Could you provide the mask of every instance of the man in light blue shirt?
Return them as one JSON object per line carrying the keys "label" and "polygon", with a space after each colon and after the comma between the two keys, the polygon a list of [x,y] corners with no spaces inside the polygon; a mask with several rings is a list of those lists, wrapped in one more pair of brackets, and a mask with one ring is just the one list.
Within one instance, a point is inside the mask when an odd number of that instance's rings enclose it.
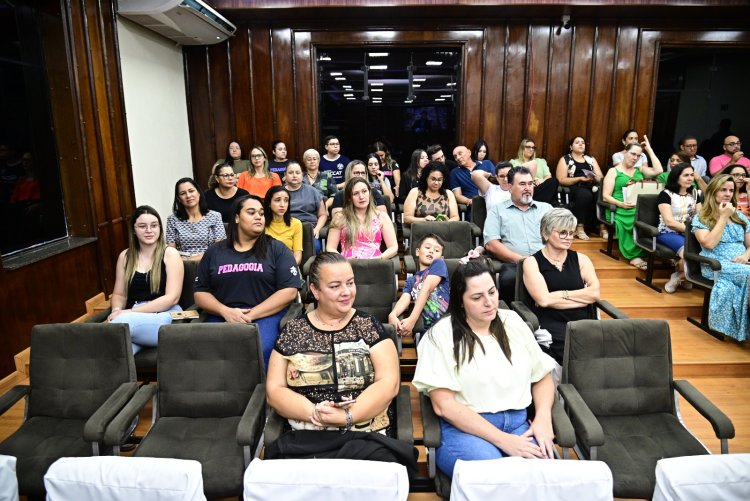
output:
{"label": "man in light blue shirt", "polygon": [[511,198],[491,207],[488,212],[484,228],[484,236],[485,248],[487,252],[504,263],[499,275],[498,283],[501,299],[509,303],[515,299],[515,285],[518,261],[535,253],[544,247],[540,232],[540,222],[544,214],[553,207],[549,204],[533,200],[534,182],[531,172],[525,167],[517,167],[510,170],[508,176]]}

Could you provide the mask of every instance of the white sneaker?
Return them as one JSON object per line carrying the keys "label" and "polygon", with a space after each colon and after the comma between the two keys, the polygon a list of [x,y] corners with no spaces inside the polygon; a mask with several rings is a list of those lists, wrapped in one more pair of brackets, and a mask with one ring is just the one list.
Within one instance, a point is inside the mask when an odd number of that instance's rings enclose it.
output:
{"label": "white sneaker", "polygon": [[681,281],[680,280],[679,273],[675,271],[671,276],[669,281],[665,284],[664,289],[666,292],[671,294],[675,292]]}

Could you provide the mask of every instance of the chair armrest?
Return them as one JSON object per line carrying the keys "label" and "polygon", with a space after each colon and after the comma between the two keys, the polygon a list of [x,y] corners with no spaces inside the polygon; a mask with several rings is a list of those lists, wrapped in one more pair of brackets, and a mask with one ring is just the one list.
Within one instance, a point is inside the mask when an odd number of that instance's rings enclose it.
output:
{"label": "chair armrest", "polygon": [[435,413],[428,395],[420,393],[419,398],[423,428],[423,442],[425,447],[432,448],[440,447],[441,443],[441,430],[438,416]]}
{"label": "chair armrest", "polygon": [[531,325],[532,329],[531,328],[532,332],[536,331],[540,327],[539,321],[536,315],[530,310],[526,304],[521,301],[512,301],[511,304],[511,309],[517,313],[521,317],[524,322]]}
{"label": "chair armrest", "polygon": [[575,431],[569,417],[565,412],[564,407],[556,394],[555,396],[551,412],[553,431],[555,435],[555,442],[560,446],[564,448],[571,448],[575,447],[576,443]]}
{"label": "chair armrest", "polygon": [[709,266],[713,271],[721,271],[721,264],[718,260],[711,258],[706,257],[699,254],[685,252],[683,257],[687,260],[694,261],[701,264],[705,264]]}
{"label": "chair armrest", "polygon": [[718,439],[730,439],[735,437],[735,429],[730,419],[698,390],[692,384],[685,380],[673,380],[675,390],[687,400],[700,414],[710,422]]}
{"label": "chair armrest", "polygon": [[472,237],[477,238],[483,237],[483,232],[481,228],[476,224],[472,222],[470,222]]}
{"label": "chair armrest", "polygon": [[127,437],[124,436],[129,429],[131,423],[140,412],[143,407],[151,400],[156,393],[158,388],[158,384],[147,384],[142,386],[113,419],[109,423],[106,427],[104,435],[104,444],[110,446],[120,445]]}
{"label": "chair armrest", "polygon": [[122,383],[90,417],[85,424],[83,432],[84,441],[93,442],[99,442],[104,438],[105,432],[109,424],[128,402],[138,390],[140,384],[136,382]]}
{"label": "chair armrest", "polygon": [[282,433],[286,419],[284,418],[273,409],[270,408],[264,430],[264,443],[266,446],[276,441]]}
{"label": "chair armrest", "polygon": [[635,226],[641,233],[642,231],[642,236],[653,238],[657,237],[659,234],[657,228],[644,222],[640,221],[636,221]]}
{"label": "chair armrest", "polygon": [[301,271],[303,277],[307,277],[309,275],[309,271],[312,264],[316,256],[311,256],[306,262],[302,264]]}
{"label": "chair armrest", "polygon": [[30,385],[16,385],[0,397],[0,414],[3,414],[14,405],[22,398],[29,394],[30,389]]}
{"label": "chair armrest", "polygon": [[405,269],[407,274],[409,273],[413,274],[417,272],[418,270],[416,263],[416,262],[413,256],[409,254],[404,256]]}
{"label": "chair armrest", "polygon": [[248,403],[238,426],[237,433],[237,441],[240,445],[247,446],[251,446],[255,444],[260,437],[261,430],[264,423],[266,402],[266,397],[265,384],[257,384]]}
{"label": "chair armrest", "polygon": [[570,384],[559,384],[558,390],[564,401],[572,424],[577,433],[583,436],[587,443],[591,446],[601,446],[604,442],[604,436],[602,427],[574,386]]}
{"label": "chair armrest", "polygon": [[460,220],[465,220],[465,215],[469,207],[465,204],[459,203],[457,203],[457,207],[460,215]]}
{"label": "chair armrest", "polygon": [[102,323],[107,320],[108,317],[111,313],[111,308],[107,308],[96,313],[87,319],[86,319],[85,323]]}
{"label": "chair armrest", "polygon": [[288,321],[298,318],[303,314],[304,306],[302,303],[295,302],[290,304],[289,308],[280,321],[279,330],[283,330],[283,329]]}
{"label": "chair armrest", "polygon": [[600,300],[595,302],[596,307],[605,312],[609,316],[614,319],[628,319],[629,317],[627,314],[617,308],[606,300]]}
{"label": "chair armrest", "polygon": [[[491,266],[491,271],[496,274],[500,272],[501,271],[504,264],[503,262],[493,257],[490,257],[489,262],[490,268]],[[486,257],[488,253],[485,253]]]}
{"label": "chair armrest", "polygon": [[398,440],[412,444],[414,443],[412,416],[410,393],[410,389],[408,385],[402,385],[396,398],[397,426],[396,432]]}

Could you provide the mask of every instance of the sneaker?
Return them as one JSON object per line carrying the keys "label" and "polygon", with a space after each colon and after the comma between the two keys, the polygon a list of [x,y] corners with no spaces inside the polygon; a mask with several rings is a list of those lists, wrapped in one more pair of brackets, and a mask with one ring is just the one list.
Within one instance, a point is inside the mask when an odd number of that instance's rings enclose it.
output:
{"label": "sneaker", "polygon": [[693,288],[693,283],[683,279],[682,281],[681,279],[680,285],[683,289],[688,290],[692,290]]}
{"label": "sneaker", "polygon": [[671,276],[669,281],[665,284],[664,289],[666,292],[671,294],[675,292],[681,281],[680,280],[679,273],[675,271]]}

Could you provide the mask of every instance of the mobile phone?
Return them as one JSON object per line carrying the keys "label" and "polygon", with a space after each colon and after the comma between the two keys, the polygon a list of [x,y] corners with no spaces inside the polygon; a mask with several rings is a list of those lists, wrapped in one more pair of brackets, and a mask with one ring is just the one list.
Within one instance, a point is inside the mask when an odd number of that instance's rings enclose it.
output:
{"label": "mobile phone", "polygon": [[341,408],[343,407],[347,407],[355,403],[357,399],[351,399],[353,400],[349,400],[337,402],[334,403],[334,406]]}

